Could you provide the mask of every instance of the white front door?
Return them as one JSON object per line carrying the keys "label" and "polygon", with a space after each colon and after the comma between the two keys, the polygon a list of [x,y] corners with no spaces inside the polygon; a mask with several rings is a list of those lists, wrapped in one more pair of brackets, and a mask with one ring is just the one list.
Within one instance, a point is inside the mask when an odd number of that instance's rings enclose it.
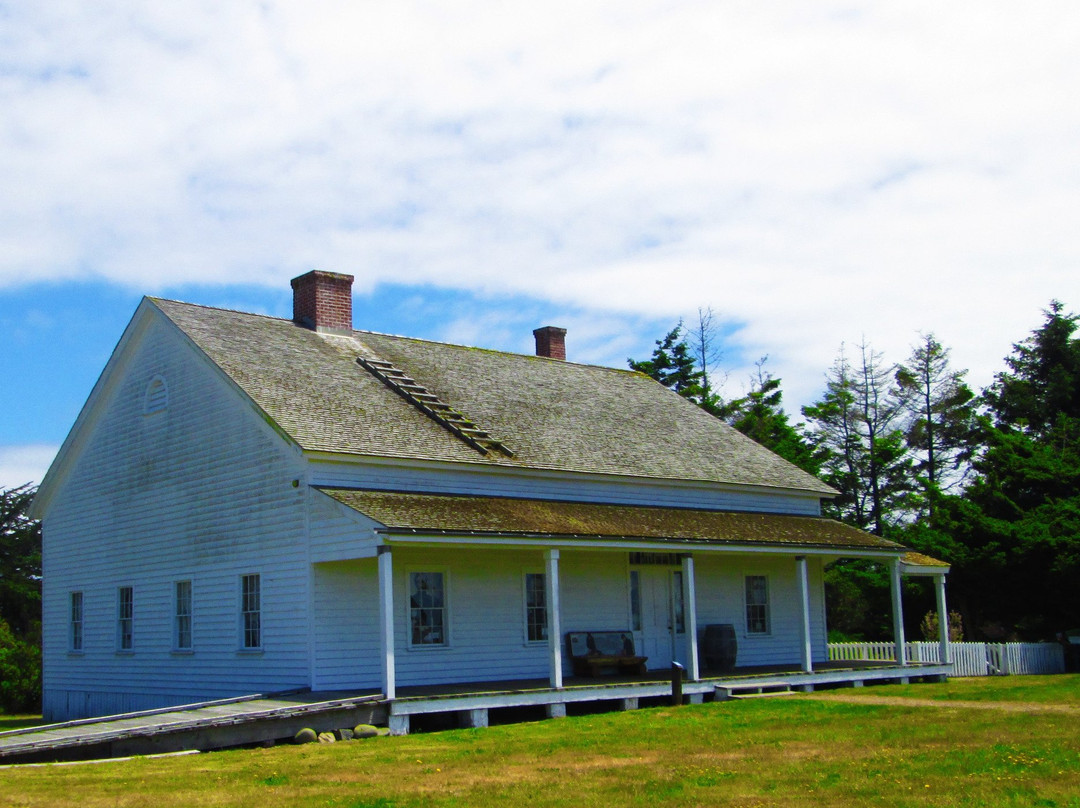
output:
{"label": "white front door", "polygon": [[631,570],[631,594],[635,640],[638,654],[648,657],[647,666],[650,670],[669,669],[673,660],[677,660],[682,656],[681,637],[676,635],[676,609],[675,586],[682,583],[668,566],[643,566]]}

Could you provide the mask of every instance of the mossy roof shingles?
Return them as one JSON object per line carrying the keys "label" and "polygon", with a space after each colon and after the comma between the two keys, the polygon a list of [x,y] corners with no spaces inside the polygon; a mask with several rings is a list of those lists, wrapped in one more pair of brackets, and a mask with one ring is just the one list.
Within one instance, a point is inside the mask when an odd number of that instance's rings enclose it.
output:
{"label": "mossy roof shingles", "polygon": [[[154,303],[284,431],[306,450],[686,480],[798,490],[829,496],[834,490],[644,375],[628,371],[367,332],[353,332],[352,338],[323,336],[285,320],[154,299]],[[356,363],[356,357],[367,351],[394,364],[511,449],[515,457],[480,454],[394,393]]]}
{"label": "mossy roof shingles", "polygon": [[682,509],[526,499],[440,495],[325,488],[324,493],[395,532],[517,535],[704,542],[717,545],[798,547],[836,550],[897,552],[903,549],[900,545],[830,519],[819,517]]}

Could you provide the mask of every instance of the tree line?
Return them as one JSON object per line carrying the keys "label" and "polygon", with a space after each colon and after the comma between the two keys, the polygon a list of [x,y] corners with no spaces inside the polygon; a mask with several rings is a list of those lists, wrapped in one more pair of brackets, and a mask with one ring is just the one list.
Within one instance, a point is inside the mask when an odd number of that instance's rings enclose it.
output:
{"label": "tree line", "polygon": [[0,711],[11,713],[34,713],[41,709],[41,524],[29,517],[29,509],[35,490],[30,484],[15,488],[0,489]]}
{"label": "tree line", "polygon": [[[711,310],[699,311],[698,327],[687,329],[681,322],[659,340],[649,360],[628,360],[629,366],[650,376],[836,489],[839,495],[822,506],[825,514],[950,563],[949,598],[962,617],[963,630],[969,637],[984,639],[1051,639],[1057,632],[1080,626],[1080,345],[1078,317],[1053,300],[1043,314],[1043,323],[1017,343],[990,385],[977,393],[965,382],[966,371],[952,366],[949,350],[931,334],[922,335],[904,362],[891,363],[864,341],[851,349],[843,345],[828,372],[822,397],[801,409],[802,421],[794,424],[782,406],[782,382],[768,373],[765,359],[758,362],[748,393],[725,400],[709,375],[714,359]],[[834,563],[826,575],[830,628],[846,639],[878,639],[891,635],[887,576],[881,566],[860,560]],[[906,582],[907,619],[914,633],[932,598],[928,585]]]}

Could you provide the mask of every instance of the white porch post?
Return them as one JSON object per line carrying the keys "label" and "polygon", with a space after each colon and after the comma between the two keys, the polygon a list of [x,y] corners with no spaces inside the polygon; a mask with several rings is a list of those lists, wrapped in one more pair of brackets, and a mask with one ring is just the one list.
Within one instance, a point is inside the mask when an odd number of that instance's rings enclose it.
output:
{"label": "white porch post", "polygon": [[939,622],[940,657],[942,664],[951,664],[951,660],[948,613],[946,605],[945,574],[940,574],[935,576],[936,597]]}
{"label": "white porch post", "polygon": [[396,677],[394,643],[393,594],[393,573],[391,547],[387,545],[379,545],[378,550],[379,610],[380,636],[382,657],[382,677],[383,693],[388,700],[393,700],[396,696]]}
{"label": "white porch post", "polygon": [[691,681],[697,681],[700,677],[697,634],[695,569],[693,555],[685,554],[681,558],[682,570],[685,632],[687,647],[688,676]]}
{"label": "white porch post", "polygon": [[800,643],[802,668],[804,672],[813,672],[810,612],[810,592],[809,587],[808,564],[805,556],[796,556],[796,562],[799,596],[801,639]]}
{"label": "white porch post", "polygon": [[900,568],[902,560],[898,557],[893,559],[891,563],[890,574],[893,615],[894,637],[896,660],[899,665],[903,666],[907,665],[905,635],[904,637],[901,577]]}
{"label": "white porch post", "polygon": [[547,626],[550,664],[549,679],[552,688],[558,689],[563,687],[561,632],[561,619],[559,569],[559,549],[547,549],[545,553],[546,570],[545,581],[547,607]]}

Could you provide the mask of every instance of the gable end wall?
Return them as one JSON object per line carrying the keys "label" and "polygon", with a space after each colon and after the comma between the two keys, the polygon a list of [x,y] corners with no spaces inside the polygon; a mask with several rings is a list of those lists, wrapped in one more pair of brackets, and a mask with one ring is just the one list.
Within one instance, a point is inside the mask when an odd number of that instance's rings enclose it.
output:
{"label": "gable end wall", "polygon": [[[142,709],[212,698],[306,686],[310,679],[307,615],[309,576],[306,543],[304,464],[298,453],[282,440],[172,325],[155,316],[138,338],[128,345],[121,376],[93,419],[66,476],[55,493],[44,520],[44,710],[47,721]],[[248,572],[261,574],[264,651],[257,653],[240,652],[239,578]],[[193,581],[193,651],[173,653],[174,589],[176,580]],[[117,653],[117,587],[134,587],[134,652]],[[84,652],[69,653],[70,592],[84,592]],[[158,374],[168,382],[168,409],[143,416],[145,385]]]}

